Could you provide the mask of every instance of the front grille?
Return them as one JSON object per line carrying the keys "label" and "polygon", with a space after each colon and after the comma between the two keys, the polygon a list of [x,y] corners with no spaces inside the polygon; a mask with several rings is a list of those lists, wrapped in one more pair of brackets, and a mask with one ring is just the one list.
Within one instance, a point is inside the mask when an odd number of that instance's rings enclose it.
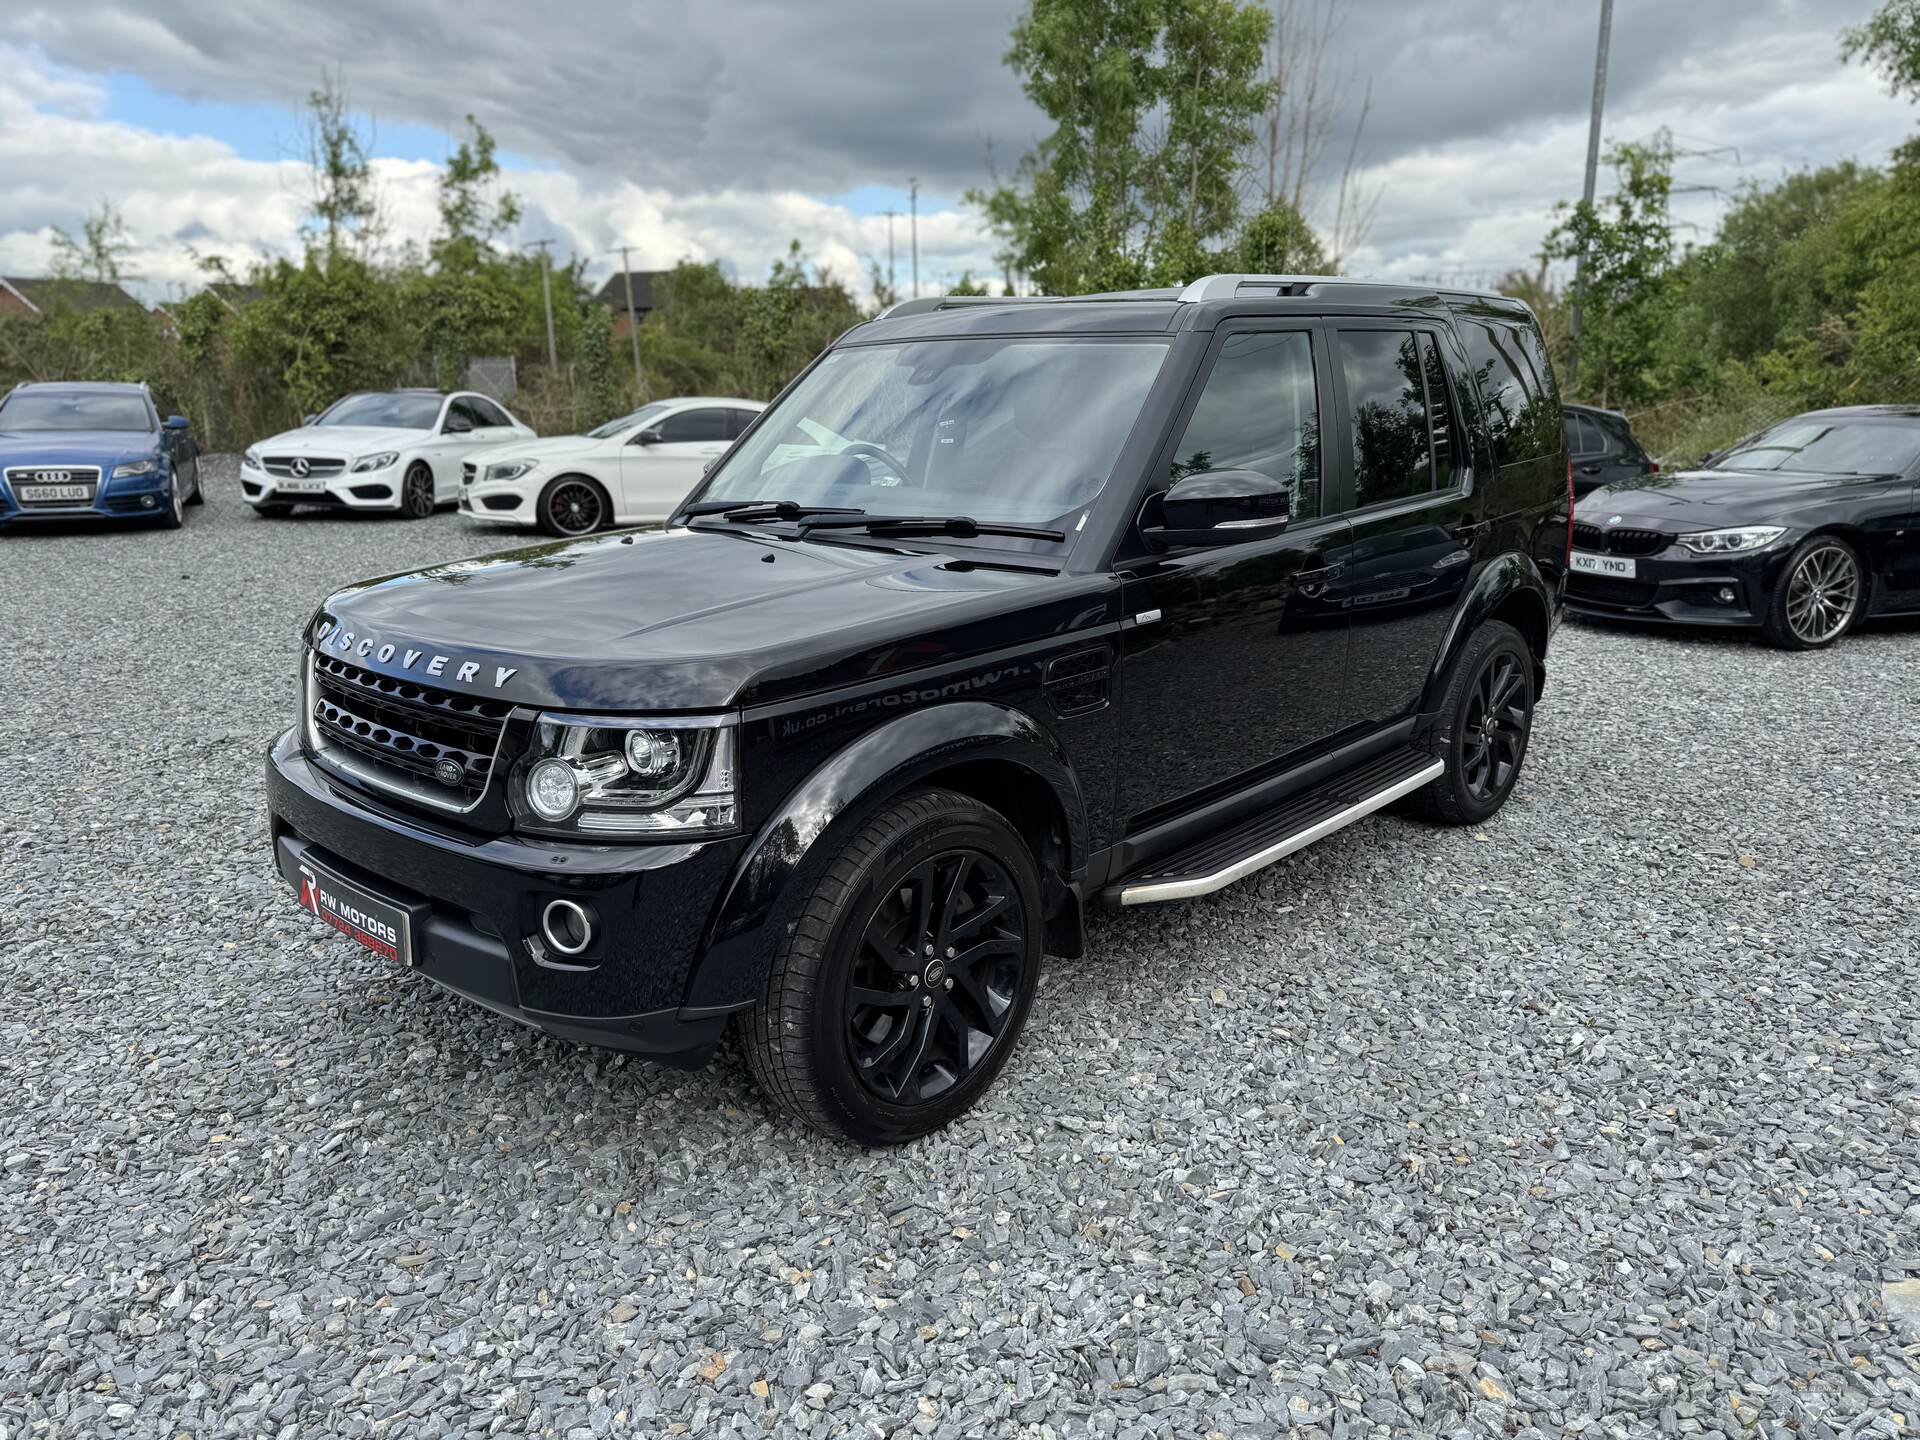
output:
{"label": "front grille", "polygon": [[1673,543],[1675,537],[1665,532],[1644,529],[1622,528],[1605,528],[1588,523],[1576,523],[1573,528],[1573,541],[1575,549],[1626,556],[1643,556],[1657,553]]}
{"label": "front grille", "polygon": [[[323,457],[265,456],[262,461],[267,474],[283,478],[323,478],[341,474],[345,468],[346,462],[343,458]],[[304,475],[297,475],[294,467],[296,460],[304,460],[306,467]]]}
{"label": "front grille", "polygon": [[[398,787],[411,790],[422,780],[435,788],[433,793],[471,805],[477,801],[487,786],[510,706],[386,677],[333,657],[314,657],[313,718],[322,739],[349,749],[378,772],[391,772],[394,779],[415,782]],[[443,759],[453,759],[462,769],[458,785],[444,784],[435,772]]]}
{"label": "front grille", "polygon": [[1658,589],[1656,582],[1628,580],[1592,575],[1575,571],[1568,576],[1568,597],[1579,601],[1622,608],[1644,608],[1652,604]]}
{"label": "front grille", "polygon": [[461,473],[461,482],[464,487],[473,484],[477,476],[477,466],[475,462],[462,462]]}
{"label": "front grille", "polygon": [[[24,508],[61,508],[91,504],[96,494],[101,476],[99,466],[26,466],[8,468],[5,473],[8,485],[16,501]],[[84,498],[60,500],[28,499],[22,496],[20,487],[45,484],[82,485],[88,487]]]}

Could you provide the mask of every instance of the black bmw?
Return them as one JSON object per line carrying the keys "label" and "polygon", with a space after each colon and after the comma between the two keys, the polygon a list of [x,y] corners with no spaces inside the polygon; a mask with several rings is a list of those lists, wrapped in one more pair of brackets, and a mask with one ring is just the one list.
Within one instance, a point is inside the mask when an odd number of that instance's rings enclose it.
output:
{"label": "black bmw", "polygon": [[1920,407],[1873,406],[1816,411],[1782,422],[1721,454],[1700,470],[1652,474],[1594,491],[1577,502],[1567,604],[1575,613],[1649,621],[1758,628],[1771,643],[1798,650],[1830,645],[1865,617],[1920,612]]}

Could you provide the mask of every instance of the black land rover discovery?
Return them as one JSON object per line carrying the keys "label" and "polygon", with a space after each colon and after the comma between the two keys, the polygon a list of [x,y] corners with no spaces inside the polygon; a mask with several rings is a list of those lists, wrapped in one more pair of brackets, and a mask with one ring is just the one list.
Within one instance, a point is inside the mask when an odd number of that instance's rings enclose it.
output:
{"label": "black land rover discovery", "polygon": [[660,532],[548,544],[355,585],[327,598],[309,624],[299,723],[272,746],[267,770],[276,861],[307,907],[338,931],[488,1007],[561,1036],[697,1066],[732,1022],[761,1087],[805,1123],[869,1143],[928,1132],[973,1103],[1008,1059],[1030,1009],[1042,953],[1079,955],[1087,904],[1145,904],[1206,894],[1395,801],[1448,824],[1485,820],[1515,785],[1562,600],[1569,536],[1569,477],[1558,401],[1537,327],[1524,306],[1500,297],[1321,279],[1217,275],[1184,288],[1060,300],[946,299],[906,302],[841,337],[747,430]]}

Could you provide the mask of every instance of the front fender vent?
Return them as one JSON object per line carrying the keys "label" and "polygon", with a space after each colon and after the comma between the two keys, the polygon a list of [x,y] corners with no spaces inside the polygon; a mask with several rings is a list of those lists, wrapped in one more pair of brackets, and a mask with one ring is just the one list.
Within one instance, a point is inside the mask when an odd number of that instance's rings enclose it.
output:
{"label": "front fender vent", "polygon": [[1067,717],[1091,713],[1104,707],[1110,702],[1110,682],[1112,670],[1112,653],[1109,647],[1102,645],[1054,657],[1046,666],[1043,683],[1046,695],[1058,715]]}

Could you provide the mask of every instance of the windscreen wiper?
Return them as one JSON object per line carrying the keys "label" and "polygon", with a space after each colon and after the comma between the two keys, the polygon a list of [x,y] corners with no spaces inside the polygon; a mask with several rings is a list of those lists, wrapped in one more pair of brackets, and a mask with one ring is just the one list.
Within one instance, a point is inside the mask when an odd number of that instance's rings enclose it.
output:
{"label": "windscreen wiper", "polygon": [[768,520],[795,521],[812,516],[834,516],[857,517],[865,513],[858,508],[803,505],[790,500],[759,502],[735,500],[711,500],[694,503],[684,513],[688,519],[718,516],[729,522],[749,523]]}
{"label": "windscreen wiper", "polygon": [[843,518],[801,519],[799,527],[802,534],[817,530],[857,529],[884,536],[951,536],[957,538],[974,538],[980,536],[999,536],[1061,542],[1066,539],[1065,532],[1055,529],[977,521],[967,516],[871,516],[857,514]]}

